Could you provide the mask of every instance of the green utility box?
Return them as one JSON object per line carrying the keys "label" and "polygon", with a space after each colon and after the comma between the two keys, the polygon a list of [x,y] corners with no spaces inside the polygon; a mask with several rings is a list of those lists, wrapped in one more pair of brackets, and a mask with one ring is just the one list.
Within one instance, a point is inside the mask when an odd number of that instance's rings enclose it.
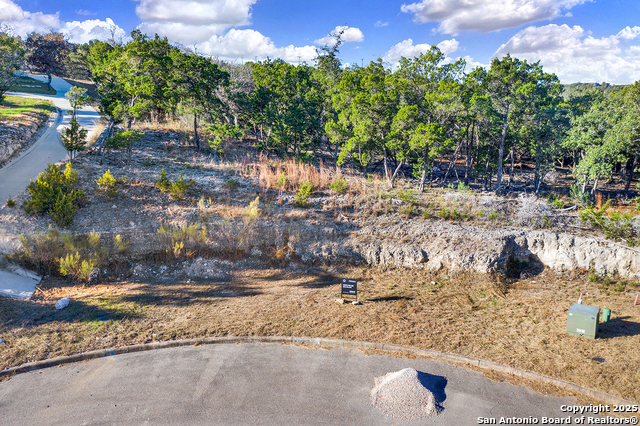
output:
{"label": "green utility box", "polygon": [[595,339],[596,337],[599,320],[600,308],[597,307],[573,303],[568,312],[567,325],[567,333],[579,336],[583,336],[588,338]]}

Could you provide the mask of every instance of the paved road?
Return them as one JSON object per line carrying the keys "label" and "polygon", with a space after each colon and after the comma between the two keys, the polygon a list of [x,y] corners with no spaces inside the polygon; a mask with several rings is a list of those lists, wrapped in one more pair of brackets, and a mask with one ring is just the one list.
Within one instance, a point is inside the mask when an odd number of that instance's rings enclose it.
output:
{"label": "paved road", "polygon": [[[13,95],[51,100],[63,113],[52,125],[29,150],[18,159],[0,169],[0,207],[10,196],[14,196],[24,190],[31,180],[35,180],[40,173],[45,169],[47,164],[59,162],[67,157],[67,152],[62,143],[60,137],[63,128],[68,125],[70,116],[63,112],[72,109],[69,103],[63,96],[72,86],[62,79],[53,77],[52,86],[58,91],[56,96],[37,95],[20,93],[7,93]],[[80,125],[91,132],[95,128],[95,124],[99,119],[99,113],[91,107],[86,106],[77,112],[77,119]],[[47,77],[32,76],[31,77],[45,81]]]}
{"label": "paved road", "polygon": [[[498,425],[501,417],[536,418],[542,424],[542,417],[567,418],[560,408],[563,404],[574,405],[570,400],[542,396],[527,389],[490,381],[479,374],[436,361],[399,359],[387,356],[366,356],[355,350],[340,349],[320,350],[273,344],[226,344],[183,347],[120,355],[20,374],[8,381],[0,382],[0,421],[2,425],[62,425],[107,424],[136,425],[144,423],[166,425],[445,425],[461,426],[478,424],[478,417],[495,418]],[[444,408],[439,415],[413,422],[401,421],[384,416],[371,404],[369,393],[376,377],[410,367],[424,373]]]}

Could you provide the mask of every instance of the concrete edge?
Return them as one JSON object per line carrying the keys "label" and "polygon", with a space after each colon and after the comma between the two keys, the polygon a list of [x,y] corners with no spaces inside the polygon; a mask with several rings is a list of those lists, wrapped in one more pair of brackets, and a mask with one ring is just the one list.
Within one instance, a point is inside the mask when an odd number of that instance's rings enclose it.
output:
{"label": "concrete edge", "polygon": [[8,169],[18,162],[21,158],[25,156],[35,149],[51,132],[59,126],[62,121],[62,111],[56,107],[56,114],[51,114],[47,120],[45,124],[48,128],[38,139],[36,142],[31,145],[28,149],[23,152],[17,157],[13,159],[4,165],[1,169]]}
{"label": "concrete edge", "polygon": [[623,405],[633,405],[637,403],[565,381],[553,378],[528,371],[510,367],[487,361],[453,354],[404,346],[371,342],[353,341],[336,339],[301,337],[273,336],[230,336],[228,337],[214,337],[167,341],[90,351],[74,355],[57,357],[45,360],[28,363],[0,371],[0,377],[9,376],[36,370],[77,362],[123,354],[178,347],[214,344],[247,343],[275,343],[300,344],[333,348],[362,349],[369,349],[387,352],[396,352],[405,353],[463,366],[468,365],[480,368],[509,374],[554,385],[564,389],[580,393],[608,404]]}

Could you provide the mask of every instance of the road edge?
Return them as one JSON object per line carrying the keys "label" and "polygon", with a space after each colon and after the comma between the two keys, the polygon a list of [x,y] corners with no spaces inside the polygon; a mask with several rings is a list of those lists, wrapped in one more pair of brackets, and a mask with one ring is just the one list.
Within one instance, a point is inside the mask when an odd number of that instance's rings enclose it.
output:
{"label": "road edge", "polygon": [[263,343],[296,344],[333,348],[358,349],[371,349],[386,352],[404,353],[432,359],[462,366],[468,365],[487,370],[491,370],[516,376],[551,384],[561,388],[579,393],[609,404],[622,405],[632,405],[636,403],[572,383],[528,371],[510,367],[487,361],[448,353],[390,344],[322,338],[276,336],[238,336],[236,337],[212,337],[158,342],[90,351],[68,356],[64,356],[28,363],[0,371],[0,377],[9,376],[36,370],[77,362],[123,354],[178,347],[214,344]]}

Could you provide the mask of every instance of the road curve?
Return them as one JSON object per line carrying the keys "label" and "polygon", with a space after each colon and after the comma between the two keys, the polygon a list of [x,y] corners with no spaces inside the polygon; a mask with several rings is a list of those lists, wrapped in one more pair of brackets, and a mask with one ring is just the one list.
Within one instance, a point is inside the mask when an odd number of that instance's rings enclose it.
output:
{"label": "road curve", "polygon": [[[356,350],[343,348],[322,350],[267,343],[245,343],[179,347],[118,355],[20,374],[0,384],[0,417],[3,425],[34,424],[42,425],[121,424],[216,425],[476,425],[481,417],[498,421],[502,418],[536,419],[543,425],[543,417],[566,420],[571,415],[562,409],[564,405],[574,406],[572,400],[543,396],[524,388],[488,380],[478,373],[437,361],[422,359],[405,359],[382,355],[367,356]],[[405,368],[413,368],[420,372],[423,384],[433,392],[442,409],[438,415],[415,421],[403,421],[385,416],[372,405],[369,394],[375,378]]]}
{"label": "road curve", "polygon": [[[49,120],[50,128],[39,138],[37,142],[19,157],[0,169],[0,206],[2,206],[9,197],[13,197],[24,190],[31,180],[35,180],[39,174],[43,171],[48,163],[55,163],[67,158],[67,152],[61,142],[60,135],[63,129],[68,125],[70,117],[65,111],[70,110],[71,106],[64,95],[72,86],[63,79],[54,77],[52,81],[53,88],[57,91],[57,95],[53,96],[8,92],[9,95],[51,100],[60,112],[60,116],[53,120]],[[79,124],[90,132],[94,131],[100,118],[99,114],[94,108],[87,106],[78,111],[77,118]],[[30,76],[37,79],[46,81],[46,77]]]}

